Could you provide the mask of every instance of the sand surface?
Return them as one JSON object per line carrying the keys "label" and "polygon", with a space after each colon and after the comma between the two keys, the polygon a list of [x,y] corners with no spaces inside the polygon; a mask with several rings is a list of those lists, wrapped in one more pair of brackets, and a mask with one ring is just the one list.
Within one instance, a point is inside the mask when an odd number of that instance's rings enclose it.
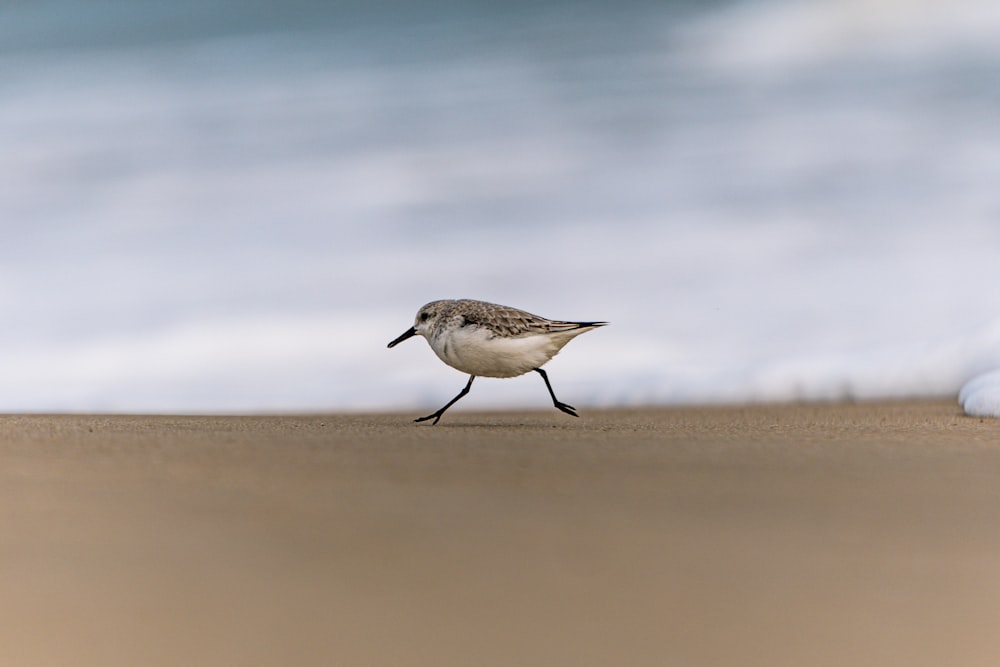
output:
{"label": "sand surface", "polygon": [[964,417],[952,401],[879,404],[597,411],[583,410],[580,420],[550,411],[519,413],[450,412],[437,427],[409,422],[416,415],[264,417],[2,416],[0,435],[0,665],[576,665],[997,665],[1000,656],[1000,422]]}

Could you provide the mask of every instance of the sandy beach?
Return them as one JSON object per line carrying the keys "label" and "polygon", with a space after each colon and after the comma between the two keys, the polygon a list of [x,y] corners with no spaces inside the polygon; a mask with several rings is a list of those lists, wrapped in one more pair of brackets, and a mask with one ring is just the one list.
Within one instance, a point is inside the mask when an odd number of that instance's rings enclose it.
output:
{"label": "sandy beach", "polygon": [[517,413],[449,412],[437,427],[410,423],[415,414],[228,417],[9,415],[0,417],[0,663],[22,665],[996,665],[1000,652],[1000,422],[965,417],[952,400],[920,402],[583,411],[577,420],[552,410]]}

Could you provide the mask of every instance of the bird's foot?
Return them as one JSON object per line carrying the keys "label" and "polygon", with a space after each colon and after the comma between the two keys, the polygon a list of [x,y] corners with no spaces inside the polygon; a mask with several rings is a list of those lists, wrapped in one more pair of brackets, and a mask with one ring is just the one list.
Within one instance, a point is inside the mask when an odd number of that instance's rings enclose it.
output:
{"label": "bird's foot", "polygon": [[561,411],[572,416],[576,417],[580,416],[576,412],[576,410],[573,406],[557,401],[554,404],[555,407]]}
{"label": "bird's foot", "polygon": [[428,420],[433,419],[432,425],[436,425],[440,419],[443,413],[439,411],[433,414],[424,417],[418,418],[413,421],[416,423],[423,422]]}

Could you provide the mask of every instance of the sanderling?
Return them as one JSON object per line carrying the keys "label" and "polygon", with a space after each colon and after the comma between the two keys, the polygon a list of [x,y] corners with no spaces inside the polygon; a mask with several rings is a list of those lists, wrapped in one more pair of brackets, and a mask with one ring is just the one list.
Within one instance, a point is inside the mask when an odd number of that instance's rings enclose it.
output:
{"label": "sanderling", "polygon": [[533,370],[541,375],[556,408],[573,416],[578,416],[573,407],[558,400],[542,367],[574,337],[608,323],[604,322],[571,322],[550,320],[513,308],[475,300],[434,300],[418,310],[414,326],[388,344],[389,349],[415,335],[423,336],[440,359],[450,366],[471,376],[462,391],[437,412],[414,421],[419,422],[433,419],[435,425],[447,409],[468,393],[474,379],[478,376],[505,378],[516,377]]}

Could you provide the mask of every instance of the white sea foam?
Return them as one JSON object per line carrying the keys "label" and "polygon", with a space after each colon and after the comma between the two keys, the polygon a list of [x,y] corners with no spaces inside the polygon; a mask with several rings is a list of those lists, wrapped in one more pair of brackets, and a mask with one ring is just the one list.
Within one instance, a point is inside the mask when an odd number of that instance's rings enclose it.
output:
{"label": "white sea foam", "polygon": [[870,2],[863,0],[780,1],[735,3],[696,22],[685,34],[685,42],[695,48],[702,64],[747,74],[754,73],[767,76],[785,76],[793,70],[833,64],[853,64],[871,60],[934,61],[944,57],[977,55],[996,56],[1000,50],[996,32],[1000,23],[1000,6],[990,0],[962,0],[945,4],[931,0],[898,0],[891,2]]}
{"label": "white sea foam", "polygon": [[983,417],[1000,417],[1000,369],[974,377],[962,387],[959,394],[959,403],[968,415]]}

